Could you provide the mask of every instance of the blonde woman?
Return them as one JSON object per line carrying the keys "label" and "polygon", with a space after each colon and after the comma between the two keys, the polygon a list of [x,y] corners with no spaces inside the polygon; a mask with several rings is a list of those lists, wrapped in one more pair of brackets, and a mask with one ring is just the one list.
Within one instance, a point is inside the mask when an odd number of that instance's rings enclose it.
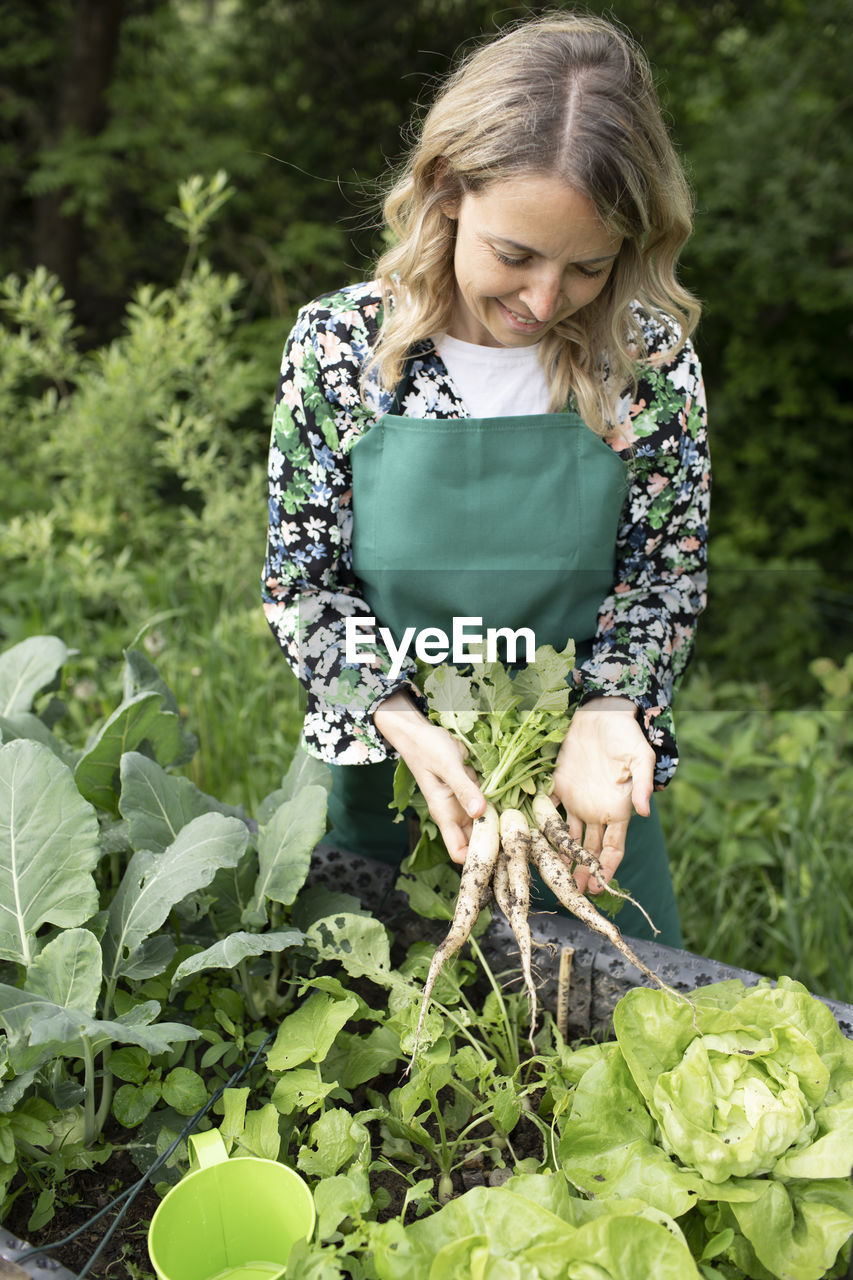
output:
{"label": "blonde woman", "polygon": [[[303,738],[308,750],[334,766],[330,838],[344,848],[395,863],[405,854],[405,828],[390,821],[391,778],[397,754],[412,768],[453,861],[463,861],[472,823],[486,802],[448,733],[428,722],[410,679],[415,667],[403,640],[425,636],[423,653],[457,626],[534,634],[536,644],[577,642],[576,710],[556,765],[553,788],[573,832],[650,912],[667,944],[681,945],[677,910],[652,792],[669,782],[677,761],[671,709],[673,690],[691,655],[696,619],[704,605],[709,469],[701,371],[689,339],[699,308],[675,277],[676,259],[691,229],[691,200],[643,56],[621,30],[595,17],[559,14],[528,22],[473,50],[445,84],[420,126],[406,167],[387,195],[384,214],[395,244],[378,262],[375,279],[318,299],[302,309],[284,350],[270,452],[270,524],[263,590],[268,622],[308,694]],[[619,925],[633,936],[649,936],[640,914],[625,907]]]}

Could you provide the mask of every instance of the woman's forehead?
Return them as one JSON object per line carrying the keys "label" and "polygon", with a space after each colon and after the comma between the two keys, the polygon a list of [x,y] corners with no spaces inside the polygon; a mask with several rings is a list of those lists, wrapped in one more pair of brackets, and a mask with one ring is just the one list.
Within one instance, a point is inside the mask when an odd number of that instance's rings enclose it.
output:
{"label": "woman's forehead", "polygon": [[555,175],[530,173],[494,181],[480,191],[468,193],[460,203],[460,212],[480,236],[502,242],[509,247],[555,258],[569,255],[572,259],[595,262],[613,257],[622,243],[606,229],[590,199]]}

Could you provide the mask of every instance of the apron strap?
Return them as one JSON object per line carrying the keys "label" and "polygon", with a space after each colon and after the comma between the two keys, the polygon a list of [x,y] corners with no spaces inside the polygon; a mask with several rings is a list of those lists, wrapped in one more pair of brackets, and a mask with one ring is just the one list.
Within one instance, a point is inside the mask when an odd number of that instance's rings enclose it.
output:
{"label": "apron strap", "polygon": [[403,407],[403,401],[410,388],[413,362],[418,358],[432,353],[435,349],[433,343],[428,340],[422,340],[412,345],[404,358],[401,377],[394,390],[392,400],[386,412],[389,416],[402,417],[406,416]]}
{"label": "apron strap", "polygon": [[409,366],[410,357],[407,357],[404,363],[403,375],[397,384],[394,391],[392,400],[387,412],[391,416],[400,417],[404,416],[403,405],[403,400],[407,392],[410,379]]}
{"label": "apron strap", "polygon": [[392,401],[387,411],[388,415],[400,417],[405,416],[403,401],[409,390],[412,373],[412,365],[414,360],[420,353],[423,344],[419,344],[409,350],[404,358],[401,377],[394,390]]}

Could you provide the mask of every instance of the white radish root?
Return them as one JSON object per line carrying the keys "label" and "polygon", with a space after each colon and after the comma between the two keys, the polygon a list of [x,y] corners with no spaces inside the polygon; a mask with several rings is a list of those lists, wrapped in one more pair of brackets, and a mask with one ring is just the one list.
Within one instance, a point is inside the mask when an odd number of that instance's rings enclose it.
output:
{"label": "white radish root", "polygon": [[501,855],[499,859],[500,877],[496,875],[494,883],[495,898],[508,921],[517,940],[525,985],[528,995],[531,1021],[529,1037],[532,1051],[538,1011],[537,993],[532,974],[532,942],[528,920],[530,885],[529,865],[530,857],[530,830],[524,814],[514,809],[504,809],[500,816]]}
{"label": "white radish root", "polygon": [[604,937],[633,965],[662,988],[682,999],[687,998],[662,981],[636,954],[625,941],[617,926],[599,912],[588,898],[579,890],[567,865],[541,832],[532,832],[531,837],[531,858],[543,881],[565,907],[597,933]]}
{"label": "white radish root", "polygon": [[430,997],[441,968],[463,945],[468,939],[481,909],[491,894],[493,874],[500,848],[498,811],[489,804],[484,814],[475,820],[460,878],[460,886],[453,917],[447,934],[433,955],[423,993],[420,1014],[415,1034],[413,1050],[408,1069],[413,1065]]}
{"label": "white radish root", "polygon": [[540,791],[532,798],[531,809],[539,830],[552,848],[573,863],[578,863],[590,870],[601,886],[614,896],[629,902],[642,913],[655,936],[660,932],[643,907],[629,894],[623,890],[607,885],[599,859],[574,838],[550,797]]}
{"label": "white radish root", "polygon": [[[481,819],[476,819],[460,879],[459,891],[450,928],[432,958],[426,980],[407,1075],[413,1067],[432,991],[442,967],[468,940],[480,911],[493,896],[506,917],[516,937],[531,1014],[530,1042],[533,1053],[538,1000],[532,972],[532,940],[529,926],[530,864],[536,867],[543,881],[563,906],[595,932],[607,939],[632,965],[666,991],[690,1003],[688,998],[661,980],[632,950],[615,924],[603,915],[577,886],[571,864],[579,861],[604,882],[599,861],[574,839],[549,798],[541,791],[532,800],[533,816],[541,830],[533,830],[521,810],[507,809],[500,812],[490,803]],[[646,912],[629,894],[611,889],[609,891],[635,904],[655,929]]]}

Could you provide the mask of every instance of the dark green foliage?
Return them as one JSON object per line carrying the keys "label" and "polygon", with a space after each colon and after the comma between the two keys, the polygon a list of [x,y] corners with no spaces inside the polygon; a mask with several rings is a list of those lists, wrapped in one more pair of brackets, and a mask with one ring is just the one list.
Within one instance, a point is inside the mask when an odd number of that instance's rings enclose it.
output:
{"label": "dark green foliage", "polygon": [[[324,290],[367,273],[377,247],[381,190],[405,146],[410,120],[468,42],[549,6],[474,0],[373,0],[353,5],[334,0],[186,0],[137,0],[124,6],[113,61],[107,39],[88,51],[104,84],[101,100],[81,101],[67,82],[81,69],[73,38],[88,10],[82,0],[37,6],[6,0],[1,63],[10,85],[2,101],[2,158],[8,180],[0,204],[7,230],[0,246],[0,269],[19,271],[42,260],[54,268],[75,298],[85,343],[116,334],[127,298],[140,281],[169,286],[181,269],[181,248],[161,217],[187,173],[227,170],[235,191],[207,248],[214,262],[246,280],[231,349],[255,355],[272,388],[279,349],[297,305]],[[851,454],[841,445],[852,418],[850,328],[853,267],[849,212],[853,198],[853,135],[848,81],[853,47],[849,0],[664,4],[625,0],[612,7],[595,0],[590,7],[623,22],[649,54],[697,195],[696,233],[684,256],[684,277],[705,303],[698,341],[706,371],[715,469],[711,607],[700,633],[701,656],[742,676],[796,686],[809,658],[828,651],[850,621]],[[63,217],[75,220],[75,236],[50,237],[49,203],[59,193]],[[268,429],[264,411],[235,423],[251,427],[260,448]]]}

